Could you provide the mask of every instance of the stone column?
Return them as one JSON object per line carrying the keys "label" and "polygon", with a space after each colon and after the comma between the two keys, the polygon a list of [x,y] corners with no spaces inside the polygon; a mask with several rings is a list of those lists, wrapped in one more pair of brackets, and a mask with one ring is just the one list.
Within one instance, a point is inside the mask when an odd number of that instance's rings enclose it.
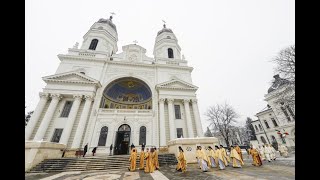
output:
{"label": "stone column", "polygon": [[40,98],[40,100],[30,119],[26,127],[25,132],[25,140],[29,140],[36,125],[39,120],[39,119],[46,104],[48,99],[49,95],[48,93],[44,93],[40,92],[39,94]]}
{"label": "stone column", "polygon": [[197,132],[197,136],[199,137],[203,137],[203,132],[201,123],[200,116],[198,108],[197,99],[192,99],[192,104],[193,110],[195,121]]}
{"label": "stone column", "polygon": [[71,148],[80,148],[81,139],[82,139],[84,132],[85,126],[87,122],[90,109],[92,101],[93,101],[93,97],[91,96],[85,96],[86,101],[85,102],[84,108],[82,113],[81,116],[76,132]]}
{"label": "stone column", "polygon": [[70,137],[73,126],[78,112],[82,98],[82,95],[74,95],[73,98],[75,99],[72,105],[71,109],[69,113],[69,117],[68,118],[65,126],[62,133],[59,143],[67,145],[69,138]]}
{"label": "stone column", "polygon": [[166,133],[165,118],[164,105],[165,99],[161,99],[163,98],[159,99],[159,113],[160,128],[159,126],[160,132],[160,146],[163,147],[161,146],[166,146]]}
{"label": "stone column", "polygon": [[168,107],[169,121],[170,138],[170,140],[177,138],[176,137],[176,131],[174,119],[175,119],[174,116],[175,115],[174,112],[174,108],[173,103],[174,99],[167,99],[168,103]]}
{"label": "stone column", "polygon": [[49,125],[50,121],[51,121],[55,111],[58,103],[62,97],[60,94],[51,94],[51,98],[52,98],[51,102],[43,119],[34,138],[34,140],[39,141],[43,139]]}
{"label": "stone column", "polygon": [[189,135],[188,138],[192,138],[194,137],[193,126],[191,118],[189,103],[191,101],[188,99],[184,99],[183,101],[185,109],[186,117],[187,126],[188,134]]}

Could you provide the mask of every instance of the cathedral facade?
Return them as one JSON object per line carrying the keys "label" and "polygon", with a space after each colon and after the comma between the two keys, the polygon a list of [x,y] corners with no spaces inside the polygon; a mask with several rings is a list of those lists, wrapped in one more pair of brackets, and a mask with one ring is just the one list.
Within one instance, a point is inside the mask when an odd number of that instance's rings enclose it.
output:
{"label": "cathedral facade", "polygon": [[166,147],[169,140],[177,138],[184,138],[203,137],[203,132],[198,107],[196,93],[198,87],[193,85],[191,75],[193,68],[189,66],[181,53],[181,49],[173,31],[165,26],[157,33],[153,51],[154,58],[146,56],[146,49],[136,44],[130,44],[122,47],[122,52],[118,53],[118,48],[117,44],[118,38],[117,30],[111,16],[109,19],[101,19],[94,23],[83,37],[83,41],[80,49],[77,43],[73,48],[69,48],[67,54],[59,54],[58,57],[61,62],[55,74],[41,78],[47,83],[40,94],[40,100],[26,128],[25,135],[25,141],[45,141],[56,143],[65,144],[67,149],[79,149],[88,144],[89,150],[97,146],[97,153],[109,152],[109,147],[113,144],[114,154],[128,154],[130,144],[140,147],[143,143],[146,146]]}

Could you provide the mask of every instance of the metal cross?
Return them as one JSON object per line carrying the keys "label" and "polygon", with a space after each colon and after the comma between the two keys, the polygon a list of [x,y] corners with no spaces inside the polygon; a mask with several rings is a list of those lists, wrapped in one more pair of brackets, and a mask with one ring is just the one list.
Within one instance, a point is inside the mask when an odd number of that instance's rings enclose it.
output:
{"label": "metal cross", "polygon": [[115,15],[115,13],[114,12],[110,12],[111,15]]}
{"label": "metal cross", "polygon": [[136,40],[133,41],[135,44],[139,42]]}
{"label": "metal cross", "polygon": [[162,20],[164,24],[167,23],[163,20]]}

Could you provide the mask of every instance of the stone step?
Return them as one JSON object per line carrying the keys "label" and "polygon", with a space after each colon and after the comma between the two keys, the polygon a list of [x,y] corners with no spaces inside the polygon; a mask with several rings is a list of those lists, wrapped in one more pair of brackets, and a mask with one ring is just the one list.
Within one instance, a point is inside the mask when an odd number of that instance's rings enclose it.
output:
{"label": "stone step", "polygon": [[[116,170],[122,169],[126,169],[130,166],[130,162],[128,160],[130,156],[128,154],[123,156],[116,156],[96,157],[96,156],[81,158],[68,158],[52,159],[48,159],[43,161],[32,169],[30,172],[51,172],[72,171],[96,170],[118,169]],[[161,167],[161,165],[176,164],[177,162],[174,154],[159,154],[159,163]],[[137,166],[141,163],[138,155],[137,162]]]}

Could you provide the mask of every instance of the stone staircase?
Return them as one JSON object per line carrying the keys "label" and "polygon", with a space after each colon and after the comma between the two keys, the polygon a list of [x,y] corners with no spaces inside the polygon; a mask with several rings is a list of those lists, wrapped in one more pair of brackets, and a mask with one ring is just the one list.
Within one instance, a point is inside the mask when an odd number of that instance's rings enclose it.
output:
{"label": "stone staircase", "polygon": [[[82,158],[67,158],[51,159],[47,159],[43,161],[34,167],[29,171],[30,173],[47,172],[51,172],[74,171],[79,171],[102,170],[122,170],[126,169],[130,166],[129,159],[130,155],[116,155],[112,156],[93,156]],[[177,161],[174,154],[160,154],[158,155],[160,167],[166,165],[176,165]],[[137,169],[139,166],[140,160],[138,155],[137,162]]]}

